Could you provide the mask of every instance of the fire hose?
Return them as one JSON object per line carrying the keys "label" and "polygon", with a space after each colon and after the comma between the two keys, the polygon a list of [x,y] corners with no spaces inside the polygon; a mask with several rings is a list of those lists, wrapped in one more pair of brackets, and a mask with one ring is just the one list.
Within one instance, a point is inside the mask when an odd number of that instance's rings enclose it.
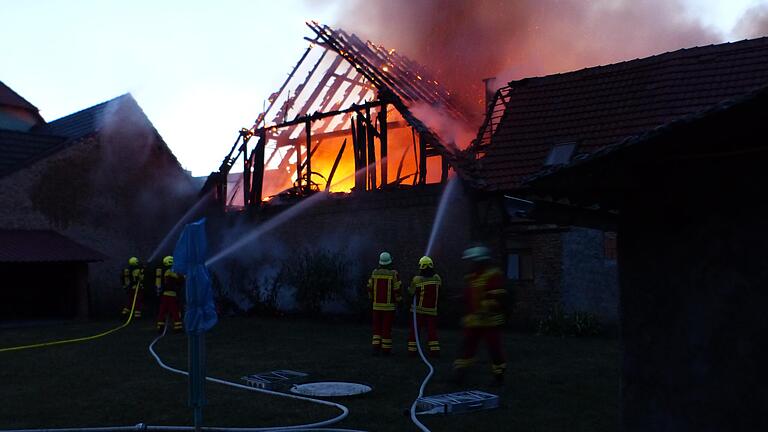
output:
{"label": "fire hose", "polygon": [[412,322],[415,338],[417,350],[422,360],[427,366],[429,368],[429,372],[420,386],[418,395],[412,404],[410,410],[410,416],[413,423],[421,430],[425,432],[432,432],[426,426],[417,419],[416,407],[418,400],[424,396],[424,391],[428,382],[434,374],[434,368],[424,354],[421,345],[419,335],[419,329],[416,311],[417,297],[414,295],[412,306],[412,314],[413,322]]}
{"label": "fire hose", "polygon": [[137,297],[139,290],[139,282],[134,287],[134,293],[130,310],[126,321],[121,325],[117,327],[92,336],[83,337],[71,339],[62,340],[33,344],[4,348],[0,348],[0,352],[7,352],[28,349],[72,343],[74,343],[97,339],[115,332],[124,328],[129,325],[132,320]]}

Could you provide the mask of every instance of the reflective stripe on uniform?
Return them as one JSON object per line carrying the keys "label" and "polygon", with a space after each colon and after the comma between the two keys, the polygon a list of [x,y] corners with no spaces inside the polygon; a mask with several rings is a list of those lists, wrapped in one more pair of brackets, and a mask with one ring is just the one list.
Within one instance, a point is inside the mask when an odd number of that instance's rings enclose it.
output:
{"label": "reflective stripe on uniform", "polygon": [[177,295],[178,294],[174,291],[163,291],[162,295],[165,296],[176,297]]}
{"label": "reflective stripe on uniform", "polygon": [[474,358],[470,358],[472,359],[456,359],[453,365],[455,370],[456,369],[468,367],[473,363],[474,363]]}
{"label": "reflective stripe on uniform", "polygon": [[493,364],[491,367],[493,374],[497,375],[502,374],[505,372],[506,367],[506,363],[502,363],[500,364]]}

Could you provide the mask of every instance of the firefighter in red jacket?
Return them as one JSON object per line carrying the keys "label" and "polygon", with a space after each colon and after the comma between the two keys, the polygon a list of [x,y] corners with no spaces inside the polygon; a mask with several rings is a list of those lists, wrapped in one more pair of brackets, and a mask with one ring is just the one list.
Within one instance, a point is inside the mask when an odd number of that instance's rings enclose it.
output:
{"label": "firefighter in red jacket", "polygon": [[391,329],[397,303],[402,300],[400,282],[397,271],[391,268],[392,260],[391,255],[387,252],[381,252],[379,259],[379,267],[373,271],[368,281],[368,295],[372,303],[372,315],[373,329],[372,346],[374,355],[382,354],[389,355],[392,348],[392,342]]}
{"label": "firefighter in red jacket", "polygon": [[492,364],[492,370],[496,384],[502,384],[506,367],[505,358],[502,349],[502,333],[501,329],[505,321],[504,306],[506,294],[503,275],[499,269],[491,264],[490,257],[490,252],[486,247],[481,246],[468,249],[464,252],[463,259],[470,261],[471,271],[465,278],[466,285],[464,291],[465,314],[462,321],[464,329],[463,340],[460,356],[454,363],[455,381],[460,382],[464,375],[466,368],[472,364],[479,342],[484,340],[488,346]]}
{"label": "firefighter in red jacket", "polygon": [[[427,327],[427,337],[429,350],[429,354],[433,357],[439,357],[440,353],[440,349],[437,331],[437,307],[440,287],[442,282],[440,277],[434,270],[434,264],[431,258],[427,256],[423,256],[419,261],[419,275],[414,276],[408,289],[409,294],[416,297],[416,321],[414,324],[412,315],[408,345],[408,351],[410,356],[416,356],[417,352],[417,343],[414,330],[414,325],[418,326],[420,336],[422,327]],[[411,314],[413,314],[413,303],[411,306]]]}
{"label": "firefighter in red jacket", "polygon": [[123,287],[127,294],[127,301],[121,313],[123,315],[129,315],[135,296],[134,314],[134,318],[140,318],[142,314],[144,289],[144,269],[137,257],[131,257],[128,261],[128,267],[123,269],[122,281]]}
{"label": "firefighter in red jacket", "polygon": [[163,260],[163,268],[157,270],[162,270],[162,278],[156,278],[156,286],[160,299],[160,303],[157,321],[157,328],[158,332],[162,332],[166,323],[166,317],[173,321],[173,328],[174,332],[179,332],[183,329],[179,304],[179,298],[185,282],[184,276],[176,273],[172,271],[173,261],[173,256],[166,256]]}

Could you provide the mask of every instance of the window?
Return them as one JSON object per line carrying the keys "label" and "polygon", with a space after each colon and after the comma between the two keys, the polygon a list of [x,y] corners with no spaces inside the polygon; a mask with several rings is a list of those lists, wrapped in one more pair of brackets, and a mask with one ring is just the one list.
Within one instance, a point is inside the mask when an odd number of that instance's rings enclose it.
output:
{"label": "window", "polygon": [[531,250],[516,250],[508,253],[507,258],[507,278],[511,280],[529,280],[533,279],[533,264]]}
{"label": "window", "polygon": [[604,255],[605,259],[612,260],[617,260],[617,236],[615,232],[604,232]]}
{"label": "window", "polygon": [[569,162],[574,152],[576,145],[575,141],[569,143],[559,144],[554,146],[550,151],[544,164],[545,166],[558,165],[565,164]]}

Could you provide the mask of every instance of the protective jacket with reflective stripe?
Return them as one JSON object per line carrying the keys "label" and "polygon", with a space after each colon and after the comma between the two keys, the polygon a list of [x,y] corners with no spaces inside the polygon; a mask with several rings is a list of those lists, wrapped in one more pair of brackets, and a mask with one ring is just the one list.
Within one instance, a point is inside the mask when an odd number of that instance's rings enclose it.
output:
{"label": "protective jacket with reflective stripe", "polygon": [[503,274],[498,268],[490,267],[479,272],[466,275],[466,285],[464,294],[466,311],[463,321],[464,327],[493,327],[503,325],[505,321],[503,304],[506,294],[503,284]]}
{"label": "protective jacket with reflective stripe", "polygon": [[144,269],[140,267],[131,267],[123,269],[123,288],[127,290],[128,289],[133,289],[138,286],[139,289],[143,289]]}
{"label": "protective jacket with reflective stripe", "polygon": [[382,268],[377,268],[372,273],[368,283],[368,293],[369,297],[372,301],[373,310],[390,311],[394,311],[396,307],[396,303],[402,300],[400,282],[397,271],[392,269]]}
{"label": "protective jacket with reflective stripe", "polygon": [[[437,307],[439,295],[439,291],[441,286],[441,278],[437,273],[431,276],[424,276],[418,275],[413,277],[411,284],[408,289],[409,294],[417,296],[416,312],[420,314],[437,316]],[[413,311],[413,306],[410,310]]]}
{"label": "protective jacket with reflective stripe", "polygon": [[176,273],[169,269],[165,270],[163,278],[162,295],[176,297],[183,286],[185,281],[184,276]]}

